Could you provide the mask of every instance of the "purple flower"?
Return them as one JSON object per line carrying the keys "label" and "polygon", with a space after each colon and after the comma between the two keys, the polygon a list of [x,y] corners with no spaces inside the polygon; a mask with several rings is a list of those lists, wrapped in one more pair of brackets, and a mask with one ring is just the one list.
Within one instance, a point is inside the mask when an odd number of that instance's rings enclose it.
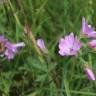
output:
{"label": "purple flower", "polygon": [[87,76],[89,80],[95,80],[95,77],[93,72],[91,68],[87,67],[85,67],[85,71]]}
{"label": "purple flower", "polygon": [[37,45],[40,49],[42,52],[47,53],[47,50],[44,43],[43,39],[37,39]]}
{"label": "purple flower", "polygon": [[74,34],[72,33],[71,33],[67,36],[64,37],[66,38],[61,38],[59,42],[59,53],[62,57],[63,56],[76,55],[80,48],[81,48],[81,44],[79,40],[75,37],[74,38]]}
{"label": "purple flower", "polygon": [[18,44],[13,44],[9,42],[7,42],[5,46],[6,48],[5,52],[4,53],[8,60],[10,60],[14,58],[14,54],[19,51],[18,50],[18,49],[25,46],[24,42],[16,43]]}
{"label": "purple flower", "polygon": [[23,42],[15,44],[12,44],[9,40],[8,42],[8,38],[7,40],[4,36],[0,36],[0,56],[4,56],[9,60],[13,59],[14,58],[14,54],[19,51],[18,50],[18,49],[26,45],[23,43]]}
{"label": "purple flower", "polygon": [[87,21],[86,23],[84,16],[82,19],[82,34],[88,37],[96,37],[96,30],[95,32],[93,27],[90,26],[92,25],[88,25]]}

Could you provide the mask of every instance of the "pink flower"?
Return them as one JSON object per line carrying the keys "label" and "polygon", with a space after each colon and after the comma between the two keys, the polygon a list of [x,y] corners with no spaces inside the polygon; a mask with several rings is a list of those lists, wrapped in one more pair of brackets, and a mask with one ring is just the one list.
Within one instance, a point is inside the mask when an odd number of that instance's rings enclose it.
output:
{"label": "pink flower", "polygon": [[85,67],[85,71],[87,76],[89,80],[95,80],[95,77],[93,72],[91,68],[87,67]]}
{"label": "pink flower", "polygon": [[88,43],[89,47],[94,48],[96,48],[96,40],[92,40]]}
{"label": "pink flower", "polygon": [[44,43],[43,39],[37,39],[37,45],[40,49],[42,52],[47,53],[47,50]]}
{"label": "pink flower", "polygon": [[78,51],[79,51],[81,47],[81,43],[80,42],[77,38],[76,36],[75,38],[73,33],[71,33],[67,36],[64,37],[66,38],[61,38],[59,42],[59,53],[62,57],[63,56],[76,55]]}
{"label": "pink flower", "polygon": [[92,25],[88,25],[87,21],[86,23],[84,16],[82,19],[82,34],[88,37],[96,37],[96,30],[95,32],[93,27],[90,26]]}

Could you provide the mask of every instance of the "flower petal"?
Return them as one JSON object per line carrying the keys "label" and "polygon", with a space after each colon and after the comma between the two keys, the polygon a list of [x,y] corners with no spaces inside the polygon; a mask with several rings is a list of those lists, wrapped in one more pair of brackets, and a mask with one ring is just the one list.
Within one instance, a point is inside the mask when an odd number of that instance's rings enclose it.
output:
{"label": "flower petal", "polygon": [[25,45],[25,43],[23,42],[19,42],[21,43],[13,44],[13,47],[19,48],[20,47],[24,47]]}
{"label": "flower petal", "polygon": [[14,53],[10,50],[6,50],[5,53],[4,53],[7,59],[10,60],[14,58]]}

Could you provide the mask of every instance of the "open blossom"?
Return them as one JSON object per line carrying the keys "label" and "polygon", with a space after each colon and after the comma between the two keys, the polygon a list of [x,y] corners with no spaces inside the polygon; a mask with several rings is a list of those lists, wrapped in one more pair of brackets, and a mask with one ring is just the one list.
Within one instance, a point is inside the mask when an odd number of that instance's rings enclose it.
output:
{"label": "open blossom", "polygon": [[43,39],[37,39],[37,45],[40,49],[42,52],[47,53],[47,50],[44,43]]}
{"label": "open blossom", "polygon": [[5,56],[8,60],[10,60],[14,58],[14,54],[19,51],[18,50],[18,49],[24,46],[25,46],[24,42],[16,43],[18,44],[12,44],[9,40],[8,42],[8,38],[7,40],[4,36],[0,36],[0,54],[1,56]]}
{"label": "open blossom", "polygon": [[61,38],[59,42],[59,53],[62,57],[63,56],[76,55],[79,50],[81,47],[81,43],[76,37],[75,38],[73,33],[71,33],[67,36],[64,37],[66,38]]}
{"label": "open blossom", "polygon": [[87,67],[85,67],[85,71],[87,76],[89,80],[95,80],[95,77],[93,72],[91,68]]}
{"label": "open blossom", "polygon": [[88,25],[87,21],[86,23],[84,16],[82,19],[82,34],[88,37],[96,37],[96,32],[93,27],[90,26],[92,25]]}

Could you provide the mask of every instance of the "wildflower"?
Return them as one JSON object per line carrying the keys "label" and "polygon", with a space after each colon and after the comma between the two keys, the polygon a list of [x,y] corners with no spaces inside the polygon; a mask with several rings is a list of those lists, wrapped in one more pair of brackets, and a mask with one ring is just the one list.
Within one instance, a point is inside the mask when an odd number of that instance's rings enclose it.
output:
{"label": "wildflower", "polygon": [[86,65],[85,70],[86,74],[89,80],[95,80],[95,77],[93,72],[92,69],[87,66]]}
{"label": "wildflower", "polygon": [[18,44],[13,44],[9,42],[7,42],[5,46],[6,48],[5,52],[4,53],[4,54],[7,58],[9,60],[14,58],[14,54],[18,52],[18,49],[24,46],[25,46],[24,42],[16,43]]}
{"label": "wildflower", "polygon": [[0,55],[1,57],[4,56],[9,60],[13,59],[14,58],[14,54],[19,51],[17,50],[21,47],[25,46],[24,42],[19,43],[15,44],[12,44],[9,40],[8,42],[8,38],[7,40],[4,36],[0,36]]}
{"label": "wildflower", "polygon": [[75,38],[73,33],[71,33],[67,36],[64,37],[66,38],[61,38],[59,42],[59,53],[62,57],[63,56],[76,55],[80,48],[81,48],[81,44],[79,40],[78,40],[76,36]]}
{"label": "wildflower", "polygon": [[44,43],[43,39],[37,39],[37,45],[40,49],[42,52],[47,53],[47,50]]}
{"label": "wildflower", "polygon": [[93,27],[90,26],[92,25],[88,25],[87,21],[86,23],[84,16],[82,19],[82,34],[88,37],[96,37],[96,30],[95,32]]}

